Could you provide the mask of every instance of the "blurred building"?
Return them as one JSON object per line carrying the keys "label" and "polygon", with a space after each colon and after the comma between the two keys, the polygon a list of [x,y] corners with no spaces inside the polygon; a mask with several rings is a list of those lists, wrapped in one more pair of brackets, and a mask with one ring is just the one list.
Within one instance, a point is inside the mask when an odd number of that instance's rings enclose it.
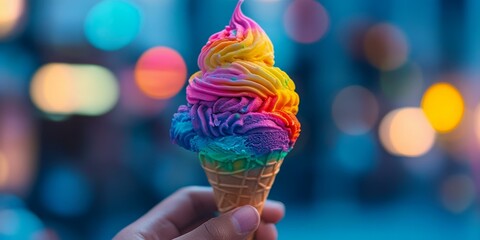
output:
{"label": "blurred building", "polygon": [[[287,216],[279,225],[280,239],[419,239],[472,240],[480,238],[479,184],[480,180],[480,70],[480,0],[342,0],[244,0],[244,12],[259,23],[271,38],[275,48],[276,65],[288,73],[295,82],[301,101],[299,119],[302,124],[302,133],[293,151],[287,156],[270,196],[287,204]],[[208,184],[195,155],[171,143],[169,137],[170,120],[178,105],[185,103],[185,88],[188,77],[198,70],[197,56],[210,35],[221,30],[228,22],[237,0],[0,0],[0,239],[109,239],[122,228],[139,217],[158,202],[182,186]]]}

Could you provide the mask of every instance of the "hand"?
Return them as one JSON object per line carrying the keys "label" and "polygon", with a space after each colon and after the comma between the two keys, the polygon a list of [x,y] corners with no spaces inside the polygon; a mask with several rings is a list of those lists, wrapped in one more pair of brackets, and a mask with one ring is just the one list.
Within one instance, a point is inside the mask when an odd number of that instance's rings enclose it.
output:
{"label": "hand", "polygon": [[161,239],[194,240],[212,239],[215,240],[225,239],[236,240],[246,239],[250,234],[256,231],[254,239],[261,240],[277,239],[277,230],[274,224],[283,218],[285,210],[284,206],[281,202],[271,201],[266,202],[261,219],[260,220],[259,214],[255,208],[247,205],[233,210],[225,214],[215,217],[214,216],[217,209],[214,199],[213,193],[211,188],[203,187],[186,187],[176,192],[161,202],[146,214],[142,217],[122,230],[115,236],[114,240],[138,240],[142,239],[146,240]]}

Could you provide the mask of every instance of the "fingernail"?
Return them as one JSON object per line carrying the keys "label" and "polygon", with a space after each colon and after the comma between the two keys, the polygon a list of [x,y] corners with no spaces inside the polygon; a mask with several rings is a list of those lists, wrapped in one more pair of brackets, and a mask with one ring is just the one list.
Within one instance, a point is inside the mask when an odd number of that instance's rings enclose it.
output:
{"label": "fingernail", "polygon": [[232,221],[236,229],[237,233],[242,234],[249,233],[256,229],[257,225],[258,225],[259,219],[258,213],[253,207],[249,206],[243,206],[235,211],[232,216]]}

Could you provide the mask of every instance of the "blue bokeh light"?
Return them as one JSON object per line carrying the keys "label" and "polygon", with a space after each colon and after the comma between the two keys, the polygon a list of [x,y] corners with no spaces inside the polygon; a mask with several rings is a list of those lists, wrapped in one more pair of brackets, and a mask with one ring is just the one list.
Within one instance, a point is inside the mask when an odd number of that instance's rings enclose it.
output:
{"label": "blue bokeh light", "polygon": [[47,172],[40,186],[41,195],[40,196],[41,201],[45,208],[54,213],[63,216],[78,216],[87,211],[90,206],[93,199],[93,194],[90,186],[85,177],[79,172],[74,169],[65,167],[56,167]]}
{"label": "blue bokeh light", "polygon": [[85,21],[85,33],[88,40],[91,44],[97,48],[108,51],[117,50],[127,45],[132,42],[139,32],[142,20],[142,16],[140,11],[136,6],[129,2],[121,0],[107,0],[99,3],[92,8]]}
{"label": "blue bokeh light", "polygon": [[29,211],[25,209],[19,208],[14,208],[10,209],[6,209],[0,210],[0,239],[5,240],[31,239],[35,239],[35,237],[40,235],[44,228],[43,223],[39,219],[39,218]]}

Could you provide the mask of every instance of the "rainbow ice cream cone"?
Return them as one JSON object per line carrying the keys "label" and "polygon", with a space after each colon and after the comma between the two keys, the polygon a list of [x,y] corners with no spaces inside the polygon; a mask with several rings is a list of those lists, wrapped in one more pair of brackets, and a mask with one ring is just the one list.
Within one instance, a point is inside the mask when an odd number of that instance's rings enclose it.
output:
{"label": "rainbow ice cream cone", "polygon": [[261,27],[255,22],[243,14],[240,7],[244,0],[240,0],[235,10],[229,25],[222,31],[212,35],[202,50],[198,59],[200,71],[191,76],[187,90],[187,105],[180,106],[172,121],[171,138],[173,142],[191,151],[198,152],[200,161],[213,188],[219,211],[223,213],[243,205],[253,205],[261,213],[266,199],[284,158],[293,147],[300,133],[300,124],[296,117],[298,111],[299,97],[295,90],[294,83],[285,72],[274,66],[274,55],[272,43]]}

